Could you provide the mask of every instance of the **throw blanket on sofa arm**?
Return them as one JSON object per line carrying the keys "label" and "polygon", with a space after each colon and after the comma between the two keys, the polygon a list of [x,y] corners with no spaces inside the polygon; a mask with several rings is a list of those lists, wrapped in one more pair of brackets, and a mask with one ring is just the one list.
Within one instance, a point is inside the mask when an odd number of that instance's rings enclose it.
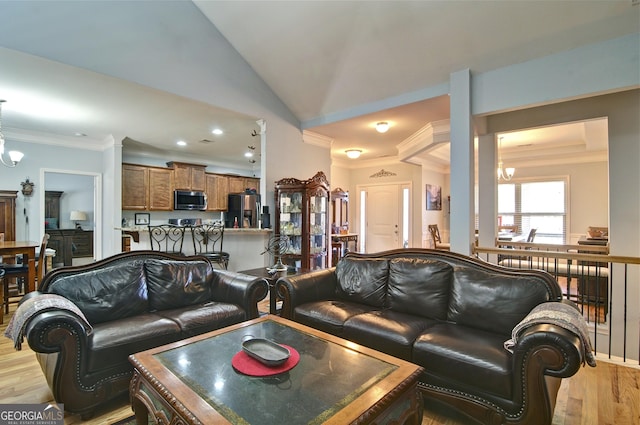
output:
{"label": "throw blanket on sofa arm", "polygon": [[66,298],[55,294],[41,294],[30,298],[21,303],[9,322],[5,331],[4,335],[14,341],[14,348],[21,351],[21,347],[24,337],[24,329],[29,320],[37,314],[44,311],[57,310],[61,309],[69,311],[75,314],[85,321],[88,327],[91,328],[87,320],[82,312],[76,305]]}
{"label": "throw blanket on sofa arm", "polygon": [[558,302],[547,302],[538,305],[517,325],[512,329],[512,338],[504,342],[504,346],[508,351],[513,352],[513,347],[517,344],[517,340],[521,331],[530,326],[537,324],[552,324],[563,328],[573,333],[579,337],[585,350],[586,356],[586,361],[589,366],[596,367],[596,362],[586,323],[579,310],[569,304]]}

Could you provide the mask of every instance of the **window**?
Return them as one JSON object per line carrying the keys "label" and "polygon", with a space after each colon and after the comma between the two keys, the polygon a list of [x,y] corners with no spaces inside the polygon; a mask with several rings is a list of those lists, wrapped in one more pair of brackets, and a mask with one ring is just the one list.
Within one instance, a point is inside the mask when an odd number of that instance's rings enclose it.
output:
{"label": "window", "polygon": [[566,231],[567,227],[567,184],[566,179],[554,179],[523,182],[513,182],[498,184],[498,212],[502,225],[516,225],[522,234],[528,234],[531,229],[536,229],[536,242],[563,244],[567,239]]}

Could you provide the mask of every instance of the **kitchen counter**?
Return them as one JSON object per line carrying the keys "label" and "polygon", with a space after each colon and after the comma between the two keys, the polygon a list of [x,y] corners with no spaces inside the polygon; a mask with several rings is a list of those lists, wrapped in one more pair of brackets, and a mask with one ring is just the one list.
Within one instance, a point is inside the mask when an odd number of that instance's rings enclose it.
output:
{"label": "kitchen counter", "polygon": [[[228,269],[234,271],[249,269],[260,267],[265,267],[272,264],[273,260],[269,254],[260,254],[264,252],[269,238],[273,232],[273,229],[242,228],[225,228],[223,243],[223,251],[228,252],[230,256]],[[133,226],[129,227],[119,227],[114,229],[132,237],[130,248],[132,250],[147,250],[151,249],[149,236],[148,235],[149,230],[147,226]],[[183,246],[183,252],[187,255],[194,255],[194,249],[191,231],[186,231]]]}

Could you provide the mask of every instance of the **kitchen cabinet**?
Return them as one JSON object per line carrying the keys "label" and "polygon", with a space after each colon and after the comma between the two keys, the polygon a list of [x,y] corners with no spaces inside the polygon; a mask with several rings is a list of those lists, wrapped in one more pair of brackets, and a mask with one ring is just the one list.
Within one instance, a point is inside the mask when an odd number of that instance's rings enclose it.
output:
{"label": "kitchen cabinet", "polygon": [[122,210],[148,210],[149,190],[149,167],[130,164],[122,164]]}
{"label": "kitchen cabinet", "polygon": [[224,175],[213,174],[207,173],[205,178],[206,182],[207,207],[207,211],[227,211],[227,203],[228,199],[227,196],[229,192],[229,186],[228,177]]}
{"label": "kitchen cabinet", "polygon": [[329,263],[329,222],[328,218],[329,206],[329,184],[323,172],[319,172],[309,180],[300,180],[293,178],[286,178],[276,182],[275,191],[276,210],[275,217],[275,234],[289,236],[290,246],[282,256],[282,261],[286,264],[312,270],[326,268]]}
{"label": "kitchen cabinet", "polygon": [[171,169],[155,168],[149,168],[149,211],[171,211],[173,208],[173,184],[175,176]]}
{"label": "kitchen cabinet", "polygon": [[251,189],[255,189],[259,194],[259,183],[260,179],[248,177],[236,176],[228,176],[229,184],[228,193],[244,193],[247,188]]}
{"label": "kitchen cabinet", "polygon": [[171,211],[173,208],[173,181],[174,177],[173,170],[168,168],[154,167],[130,164],[123,164],[122,169],[122,210],[129,210],[154,211]]}
{"label": "kitchen cabinet", "polygon": [[180,190],[201,191],[205,191],[206,181],[206,174],[205,172],[206,166],[202,165],[177,162],[168,162],[167,166],[173,170],[174,176],[174,188]]}
{"label": "kitchen cabinet", "polygon": [[122,167],[122,210],[151,211],[173,211],[173,203],[174,189],[206,192],[207,197],[207,211],[227,211],[228,193],[244,193],[246,188],[254,188],[258,190],[260,182],[259,178],[210,173],[205,172],[205,166],[178,162],[167,162],[168,168],[124,163]]}

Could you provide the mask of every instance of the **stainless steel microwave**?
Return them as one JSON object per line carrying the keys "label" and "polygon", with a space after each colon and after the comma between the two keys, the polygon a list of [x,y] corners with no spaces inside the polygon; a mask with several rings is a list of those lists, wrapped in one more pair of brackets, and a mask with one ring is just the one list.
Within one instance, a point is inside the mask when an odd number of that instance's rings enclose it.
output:
{"label": "stainless steel microwave", "polygon": [[206,210],[207,206],[207,198],[205,192],[194,191],[174,190],[174,210]]}

